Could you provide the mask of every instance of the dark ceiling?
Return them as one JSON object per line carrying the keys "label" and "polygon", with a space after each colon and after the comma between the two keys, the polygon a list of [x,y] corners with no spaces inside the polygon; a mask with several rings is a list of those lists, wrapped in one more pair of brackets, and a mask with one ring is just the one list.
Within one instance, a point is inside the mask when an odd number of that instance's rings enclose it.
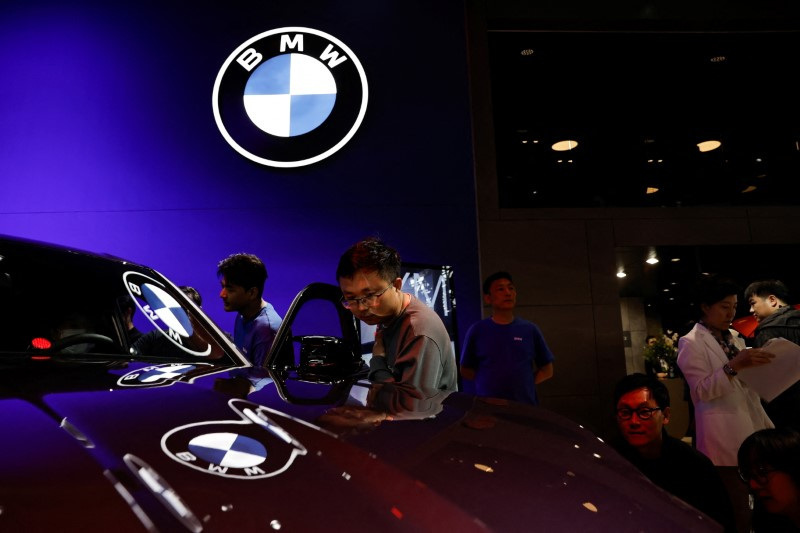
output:
{"label": "dark ceiling", "polygon": [[[695,0],[547,3],[518,0],[471,0],[482,5],[487,25],[500,203],[502,207],[616,207],[722,205],[797,205],[800,194],[800,104],[793,79],[800,43],[800,1],[766,0],[759,2]],[[564,139],[576,140],[579,146],[566,154],[551,151],[552,142]],[[695,144],[714,137],[723,145],[712,152],[700,153]],[[659,191],[646,194],[648,187]]]}
{"label": "dark ceiling", "polygon": [[[796,205],[800,196],[800,101],[797,97],[794,68],[800,44],[800,31],[719,32],[495,31],[488,35],[501,207],[683,206],[712,205]],[[562,139],[576,140],[578,146],[569,152],[554,152],[550,145]],[[721,148],[701,154],[696,143],[713,138],[722,142]]]}

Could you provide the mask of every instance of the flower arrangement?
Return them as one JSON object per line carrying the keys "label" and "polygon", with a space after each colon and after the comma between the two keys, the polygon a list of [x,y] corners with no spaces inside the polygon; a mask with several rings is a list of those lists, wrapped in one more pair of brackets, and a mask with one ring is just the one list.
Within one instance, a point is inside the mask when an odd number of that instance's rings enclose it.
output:
{"label": "flower arrangement", "polygon": [[669,330],[664,334],[650,339],[644,348],[643,353],[645,361],[656,373],[660,372],[669,373],[671,376],[679,372],[677,365],[677,350],[678,334]]}

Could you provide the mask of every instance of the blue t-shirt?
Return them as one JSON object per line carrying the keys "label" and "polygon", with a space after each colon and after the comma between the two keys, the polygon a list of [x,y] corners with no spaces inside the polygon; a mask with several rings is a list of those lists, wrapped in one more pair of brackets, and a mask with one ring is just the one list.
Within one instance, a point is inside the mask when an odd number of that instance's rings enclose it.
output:
{"label": "blue t-shirt", "polygon": [[236,315],[234,330],[234,343],[255,367],[261,368],[279,329],[282,319],[271,304],[265,302],[265,306],[261,308],[258,314],[252,319],[245,321],[241,314]]}
{"label": "blue t-shirt", "polygon": [[[475,370],[474,393],[479,396],[503,398],[538,405],[534,376],[535,370],[553,362],[555,358],[547,345],[539,328],[530,321],[515,317],[511,324],[497,324],[490,317],[472,325],[467,332],[461,357],[461,365]],[[465,379],[465,389],[469,389],[470,384]]]}

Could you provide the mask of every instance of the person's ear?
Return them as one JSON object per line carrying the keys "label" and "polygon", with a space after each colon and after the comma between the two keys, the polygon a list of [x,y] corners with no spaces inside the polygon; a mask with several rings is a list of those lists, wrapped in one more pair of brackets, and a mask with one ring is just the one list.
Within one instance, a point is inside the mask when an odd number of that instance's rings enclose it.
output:
{"label": "person's ear", "polygon": [[491,295],[489,294],[485,294],[484,293],[483,298],[485,305],[491,305]]}
{"label": "person's ear", "polygon": [[248,288],[246,292],[249,298],[254,299],[258,298],[258,289],[255,287],[250,287],[252,288]]}
{"label": "person's ear", "polygon": [[771,307],[779,307],[780,303],[775,295],[769,295],[767,298],[768,302]]}
{"label": "person's ear", "polygon": [[671,412],[671,408],[668,406],[662,409],[663,419],[663,423],[664,425],[668,425]]}
{"label": "person's ear", "polygon": [[402,288],[402,278],[398,277],[392,282],[392,284],[397,290],[401,290]]}

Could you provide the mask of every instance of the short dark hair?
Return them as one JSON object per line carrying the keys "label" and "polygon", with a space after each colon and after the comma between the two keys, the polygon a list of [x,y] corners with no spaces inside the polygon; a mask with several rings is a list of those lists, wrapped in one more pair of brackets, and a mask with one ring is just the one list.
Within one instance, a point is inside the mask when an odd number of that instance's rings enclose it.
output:
{"label": "short dark hair", "polygon": [[483,293],[488,295],[490,292],[491,286],[493,282],[501,279],[505,279],[513,283],[513,280],[510,273],[503,271],[499,271],[490,275],[484,280],[483,285]]}
{"label": "short dark hair", "polygon": [[749,300],[753,296],[764,298],[773,295],[784,303],[790,303],[790,298],[789,289],[782,281],[775,279],[764,280],[754,281],[747,286],[744,292],[744,296],[745,300]]}
{"label": "short dark hair", "polygon": [[118,298],[118,303],[120,308],[123,312],[128,311],[135,312],[136,308],[136,305],[133,298],[130,295],[126,294]]}
{"label": "short dark hair", "polygon": [[185,294],[199,307],[202,305],[202,300],[201,296],[197,290],[190,286],[179,286],[179,289]]}
{"label": "short dark hair", "polygon": [[754,468],[761,466],[768,466],[788,474],[796,484],[800,487],[800,432],[791,427],[763,429],[756,431],[746,438],[740,446],[737,455],[739,471],[746,474],[752,472]]}
{"label": "short dark hair", "polygon": [[268,276],[266,268],[263,262],[256,255],[245,253],[234,253],[219,262],[217,270],[217,274],[218,278],[225,277],[227,282],[248,289],[253,287],[257,288],[259,298],[263,293],[264,284]]}
{"label": "short dark hair", "polygon": [[622,378],[616,385],[614,389],[614,406],[615,408],[622,396],[628,392],[642,388],[646,388],[650,390],[659,408],[663,409],[670,406],[670,399],[669,392],[664,383],[654,376],[640,373],[633,373]]}
{"label": "short dark hair", "polygon": [[337,281],[342,278],[352,278],[358,270],[376,271],[382,279],[390,282],[401,276],[401,259],[399,253],[393,248],[387,245],[380,239],[376,237],[370,237],[357,242],[345,251],[340,258],[336,271],[336,277]]}
{"label": "short dark hair", "polygon": [[717,274],[703,274],[697,279],[695,287],[695,292],[697,300],[697,307],[698,313],[702,315],[701,305],[705,305],[709,306],[721,301],[727,297],[733,295],[738,295],[741,291],[741,287],[731,279]]}

